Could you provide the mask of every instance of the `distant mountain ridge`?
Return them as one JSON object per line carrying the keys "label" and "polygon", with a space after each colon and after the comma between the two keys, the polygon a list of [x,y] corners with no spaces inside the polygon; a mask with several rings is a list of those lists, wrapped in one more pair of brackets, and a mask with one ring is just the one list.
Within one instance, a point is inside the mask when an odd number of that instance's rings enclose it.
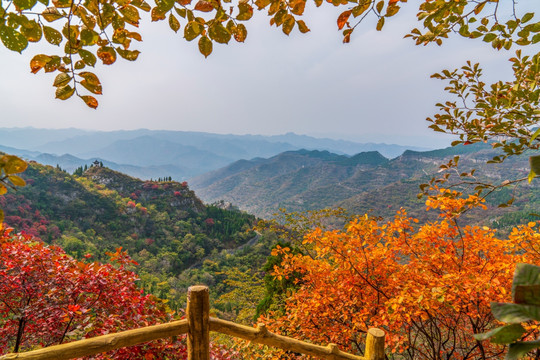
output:
{"label": "distant mountain ridge", "polygon": [[[361,152],[376,151],[389,158],[396,157],[408,149],[415,150],[424,150],[421,148],[398,145],[378,144],[369,143],[365,144],[348,141],[312,137],[290,133],[282,135],[267,136],[259,135],[227,135],[197,132],[154,130],[143,129],[124,131],[90,131],[75,129],[66,129],[0,128],[0,144],[5,151],[17,154],[38,161],[72,171],[77,167],[87,164],[89,160],[99,159],[109,167],[143,179],[171,176],[176,180],[185,180],[222,167],[242,159],[267,158],[283,152],[303,149],[312,150],[323,150],[342,155],[353,155]],[[49,154],[44,157],[38,158],[41,154]],[[9,151],[8,147],[17,151]]]}
{"label": "distant mountain ridge", "polygon": [[[330,207],[341,207],[358,214],[369,212],[377,216],[393,216],[400,207],[405,207],[413,216],[426,220],[425,199],[418,199],[419,185],[436,176],[440,166],[459,153],[462,169],[479,168],[478,174],[488,181],[499,181],[524,177],[528,171],[528,160],[526,156],[509,159],[502,164],[484,164],[495,152],[489,144],[475,144],[422,152],[416,151],[406,151],[397,158],[389,159],[376,152],[363,152],[351,157],[322,151],[290,151],[265,159],[242,160],[225,167],[190,180],[190,185],[204,202],[210,203],[222,200],[233,203],[241,209],[264,218],[270,218],[281,208],[291,211],[315,210]],[[515,193],[520,203],[519,211],[523,211],[523,219],[528,218],[524,209],[529,209],[532,214],[540,204],[525,202],[527,198],[538,198],[538,184],[519,187]],[[492,196],[490,213],[498,222],[505,212],[495,206],[510,198],[510,189],[505,189]]]}

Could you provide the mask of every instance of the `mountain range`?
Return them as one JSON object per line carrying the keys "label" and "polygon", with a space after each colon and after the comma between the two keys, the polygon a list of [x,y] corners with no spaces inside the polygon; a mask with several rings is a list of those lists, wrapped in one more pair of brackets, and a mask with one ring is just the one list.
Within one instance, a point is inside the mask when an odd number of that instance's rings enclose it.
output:
{"label": "mountain range", "polygon": [[317,138],[290,133],[276,136],[248,135],[226,135],[196,132],[145,130],[115,131],[106,132],[72,129],[0,128],[0,151],[17,155],[46,164],[60,167],[70,172],[95,160],[101,161],[108,167],[142,179],[146,179],[171,176],[175,180],[182,181],[228,165],[236,160],[271,157],[283,152],[303,149],[314,150],[326,150],[337,154],[350,155],[365,151],[377,151],[386,156],[391,158],[399,155],[408,149],[422,150],[422,148],[383,144],[365,143],[357,143],[349,141]]}
{"label": "mountain range", "polygon": [[[290,212],[340,207],[357,214],[370,213],[377,216],[389,217],[402,207],[421,220],[429,219],[430,215],[425,210],[425,199],[418,199],[419,185],[438,175],[439,166],[460,154],[460,171],[468,171],[473,168],[477,169],[477,180],[495,183],[527,176],[529,169],[528,156],[513,157],[501,164],[485,164],[495,153],[489,144],[475,144],[422,152],[409,150],[394,159],[385,158],[378,152],[363,152],[351,157],[335,154],[325,151],[290,151],[265,159],[240,160],[223,168],[192,179],[190,185],[202,200],[209,203],[221,200],[235,204],[241,209],[264,218],[270,218],[282,208]],[[540,198],[538,183],[534,182],[511,189],[503,189],[491,195],[487,200],[492,227],[505,226],[529,219],[531,213],[538,212],[540,203],[532,200]],[[496,205],[510,199],[514,194],[518,207],[509,211]],[[485,213],[478,215],[471,211],[469,221],[485,220]]]}
{"label": "mountain range", "polygon": [[[141,179],[158,178],[188,179],[190,186],[203,201],[210,203],[224,201],[259,217],[270,218],[281,208],[291,211],[313,210],[328,207],[342,207],[355,213],[370,213],[381,216],[392,216],[401,206],[421,220],[426,218],[424,199],[417,199],[420,184],[425,183],[439,171],[439,166],[456,155],[461,155],[461,170],[478,168],[479,179],[494,182],[526,176],[529,168],[527,156],[515,157],[500,164],[484,164],[495,152],[487,143],[425,151],[419,150],[405,150],[399,146],[379,144],[362,144],[290,134],[275,136],[243,135],[224,135],[205,133],[142,130],[107,132],[92,132],[74,129],[56,130],[28,129],[1,129],[0,134],[0,151],[15,154],[44,164],[55,165],[70,172],[97,159],[106,167]],[[491,195],[491,221],[509,224],[516,221],[518,212],[525,220],[531,213],[538,212],[536,202],[527,200],[537,197],[537,184],[526,185],[512,191],[521,207],[511,215],[495,206],[513,196],[507,188]],[[26,151],[11,147],[12,145],[26,147]],[[70,154],[57,155],[65,151]]]}

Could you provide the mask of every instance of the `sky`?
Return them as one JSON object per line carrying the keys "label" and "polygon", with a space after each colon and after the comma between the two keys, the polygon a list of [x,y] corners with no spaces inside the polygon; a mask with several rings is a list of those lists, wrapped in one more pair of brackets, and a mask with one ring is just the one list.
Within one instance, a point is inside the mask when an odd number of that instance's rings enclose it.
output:
{"label": "sky", "polygon": [[436,113],[435,103],[448,99],[444,91],[445,82],[429,78],[435,71],[458,68],[468,60],[481,62],[486,69],[487,81],[510,77],[509,52],[498,52],[480,41],[452,38],[442,46],[415,46],[413,41],[402,37],[416,25],[416,2],[411,1],[378,33],[372,20],[368,20],[355,31],[349,44],[342,44],[342,35],[337,31],[336,20],[341,10],[326,4],[319,10],[309,6],[304,17],[312,32],[301,34],[295,29],[289,37],[269,24],[267,14],[256,11],[253,19],[246,23],[248,36],[244,45],[233,41],[228,45],[215,44],[213,53],[206,59],[198,52],[196,41],[188,42],[168,28],[167,22],[140,24],[144,42],[132,47],[141,51],[138,61],[130,62],[120,59],[112,66],[97,65],[95,71],[102,83],[104,95],[97,98],[100,103],[98,110],[88,109],[77,97],[64,102],[54,99],[53,75],[41,72],[36,75],[30,73],[29,62],[33,55],[40,52],[51,54],[60,49],[40,45],[30,46],[21,55],[0,47],[0,67],[3,76],[0,85],[0,127],[75,128],[98,130],[136,129],[141,128],[209,132],[229,134],[282,134],[287,132],[363,142],[380,142],[436,148],[446,146],[453,138],[429,131],[426,118]]}

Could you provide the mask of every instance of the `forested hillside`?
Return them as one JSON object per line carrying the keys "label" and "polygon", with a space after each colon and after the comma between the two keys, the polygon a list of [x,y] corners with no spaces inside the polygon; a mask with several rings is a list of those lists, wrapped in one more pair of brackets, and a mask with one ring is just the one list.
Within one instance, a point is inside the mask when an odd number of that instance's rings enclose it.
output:
{"label": "forested hillside", "polygon": [[60,169],[32,162],[23,175],[28,185],[0,197],[0,207],[6,212],[5,223],[17,230],[39,237],[48,243],[61,246],[70,254],[80,259],[85,257],[102,261],[108,259],[107,252],[114,252],[121,246],[139,265],[136,270],[143,280],[143,287],[162,296],[175,301],[177,293],[183,296],[190,279],[179,278],[180,274],[189,267],[202,265],[202,260],[223,250],[235,249],[256,236],[252,229],[256,217],[230,208],[204,205],[185,182],[163,181],[142,181],[98,165],[77,172],[82,175],[71,175]]}

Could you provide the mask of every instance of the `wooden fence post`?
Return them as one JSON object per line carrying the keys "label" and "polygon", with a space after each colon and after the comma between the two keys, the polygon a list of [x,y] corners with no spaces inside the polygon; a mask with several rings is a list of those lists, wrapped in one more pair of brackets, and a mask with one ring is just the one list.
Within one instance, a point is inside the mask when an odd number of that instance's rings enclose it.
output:
{"label": "wooden fence post", "polygon": [[209,341],[209,289],[205,286],[198,285],[198,286],[189,287],[188,292],[187,304],[188,334],[187,338],[188,360],[210,360]]}
{"label": "wooden fence post", "polygon": [[370,328],[367,333],[365,351],[365,360],[385,360],[385,333],[383,330],[376,328]]}

